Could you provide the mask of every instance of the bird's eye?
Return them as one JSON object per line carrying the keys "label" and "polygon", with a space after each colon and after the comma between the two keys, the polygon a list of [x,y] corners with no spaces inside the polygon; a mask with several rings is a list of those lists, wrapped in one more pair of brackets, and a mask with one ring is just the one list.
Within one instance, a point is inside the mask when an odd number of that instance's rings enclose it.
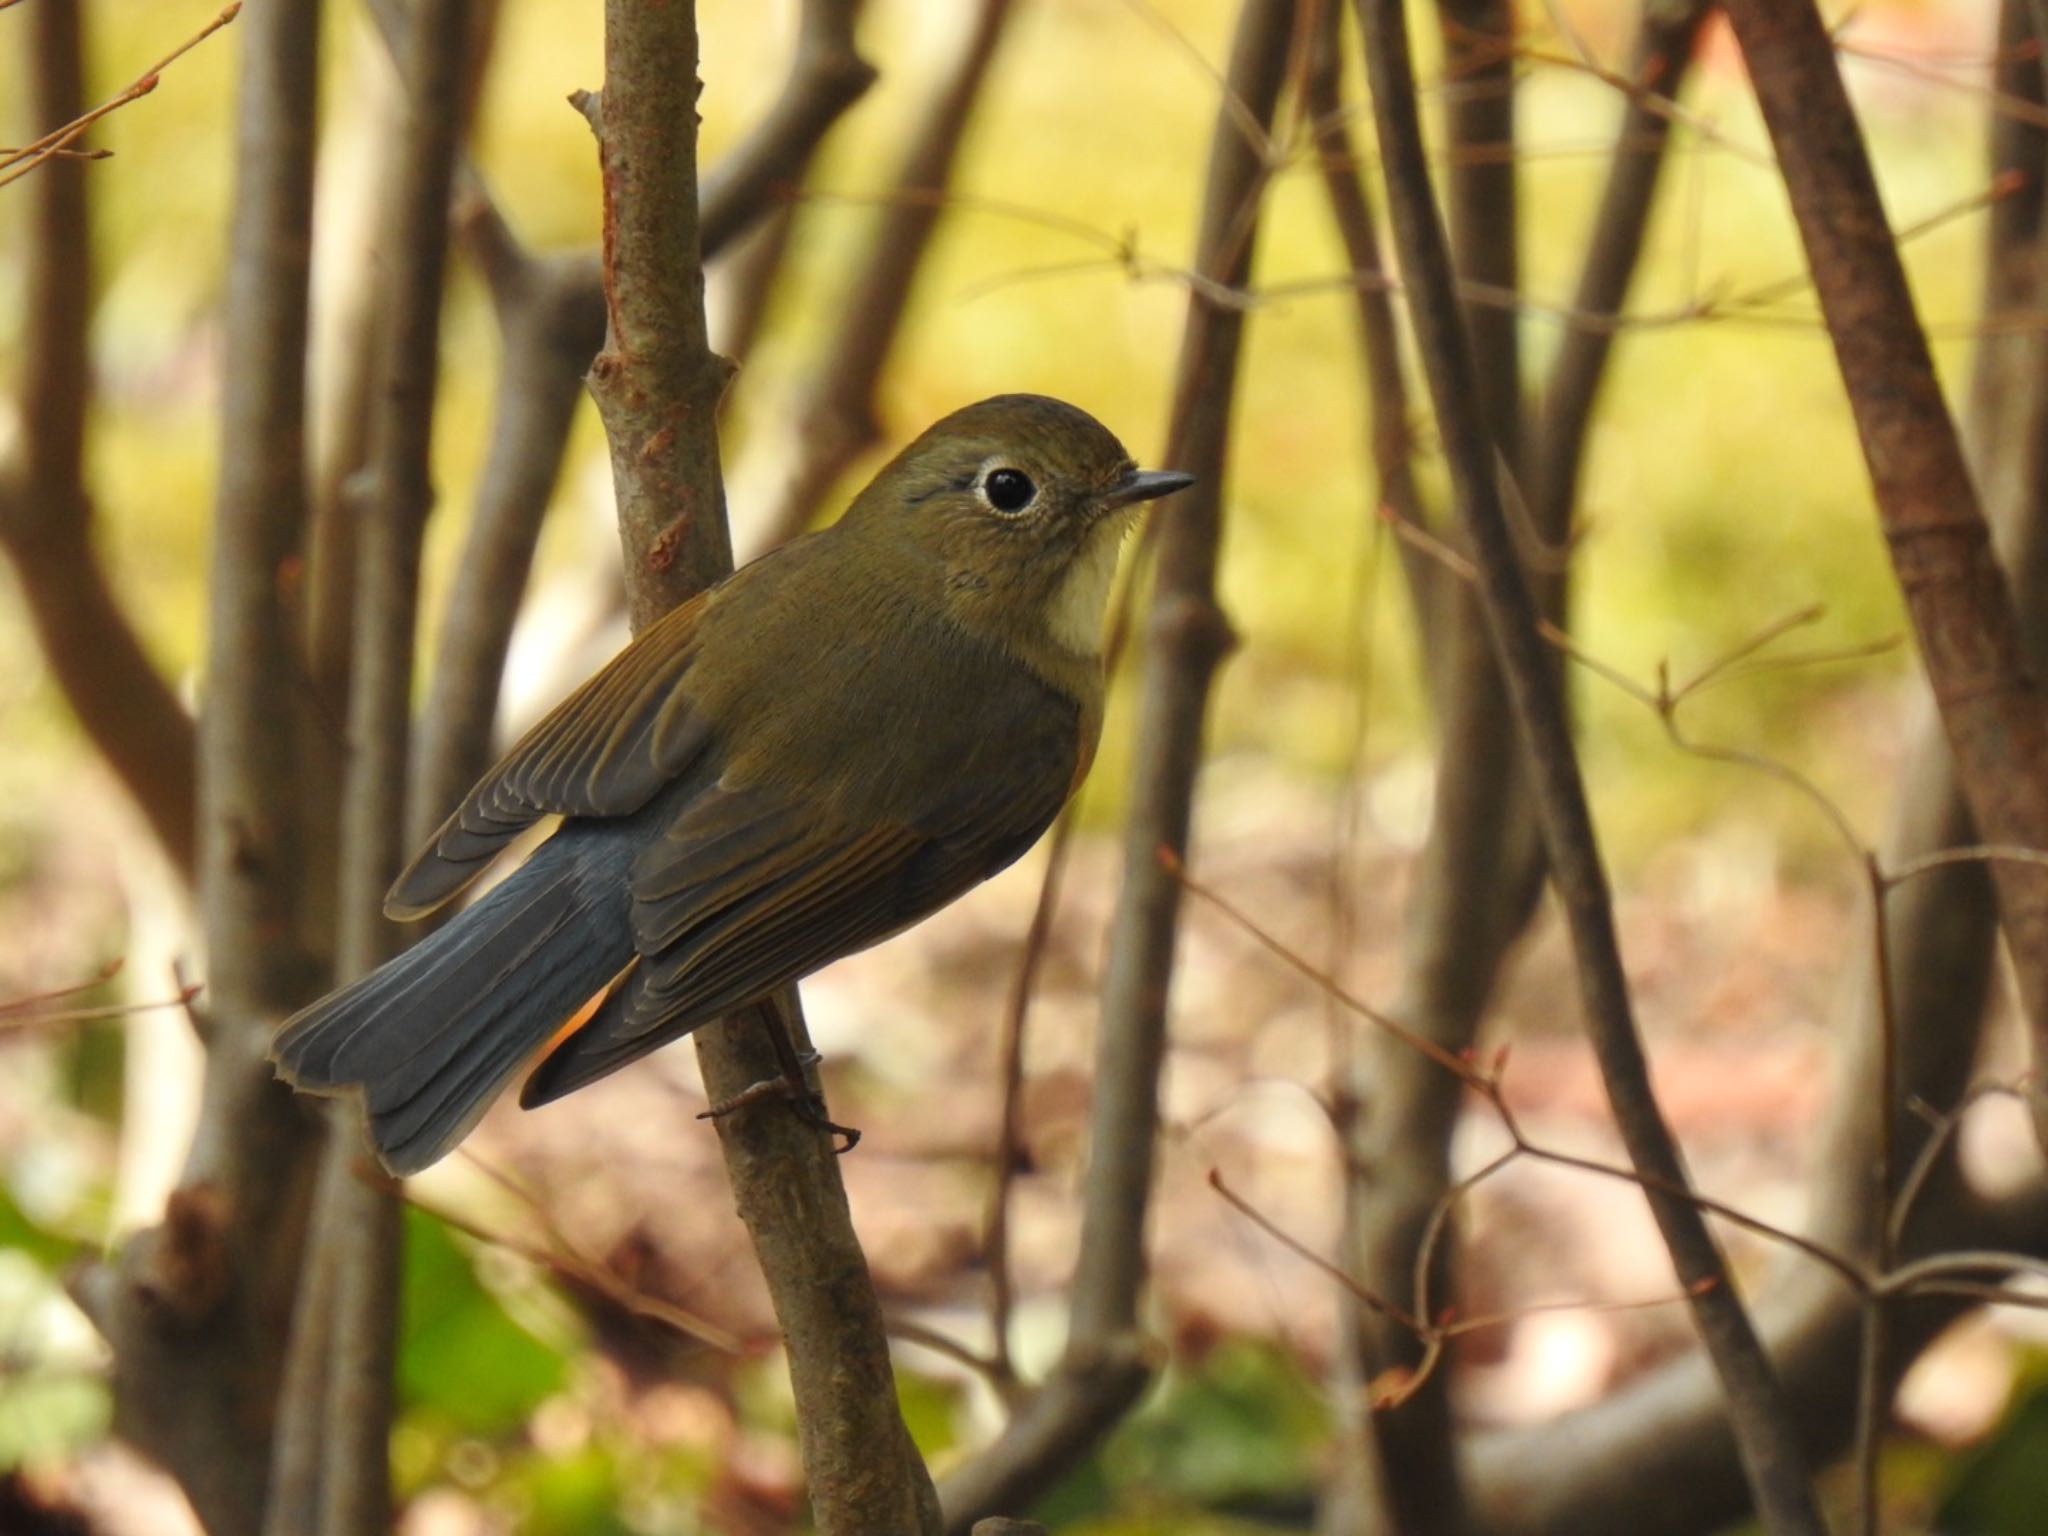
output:
{"label": "bird's eye", "polygon": [[1037,488],[1028,475],[1013,468],[998,468],[988,472],[983,484],[984,495],[993,509],[1005,513],[1016,513],[1027,507],[1035,497]]}

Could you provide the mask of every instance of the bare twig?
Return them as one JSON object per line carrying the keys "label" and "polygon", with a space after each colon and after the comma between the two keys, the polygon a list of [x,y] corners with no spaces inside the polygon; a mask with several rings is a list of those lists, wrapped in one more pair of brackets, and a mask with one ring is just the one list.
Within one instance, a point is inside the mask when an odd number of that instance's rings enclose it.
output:
{"label": "bare twig", "polygon": [[[1306,89],[1323,185],[1351,271],[1369,415],[1367,432],[1380,502],[1402,521],[1421,526],[1425,518],[1414,475],[1414,425],[1392,296],[1395,286],[1387,271],[1374,215],[1360,179],[1346,111],[1340,95],[1342,69],[1339,32],[1344,8],[1335,0],[1325,0]],[[1403,544],[1401,555],[1425,655],[1442,627],[1433,622],[1436,566]]]}
{"label": "bare twig", "polygon": [[1553,668],[1537,629],[1537,610],[1519,566],[1499,496],[1495,465],[1423,150],[1401,0],[1359,0],[1396,243],[1464,530],[1471,545],[1488,627],[1522,734],[1552,879],[1571,929],[1588,1029],[1624,1142],[1650,1193],[1650,1203],[1725,1390],[1744,1464],[1766,1523],[1774,1532],[1822,1531],[1795,1425],[1743,1305],[1729,1283],[1725,1261],[1694,1204],[1667,1191],[1688,1188],[1682,1164],[1650,1087],[1615,935],[1606,881]]}
{"label": "bare twig", "polygon": [[[1588,243],[1572,311],[1581,316],[1619,316],[1636,268],[1669,145],[1670,115],[1652,108],[1647,90],[1630,92],[1601,202]],[[1529,452],[1530,504],[1536,526],[1555,542],[1570,528],[1590,414],[1605,370],[1613,333],[1590,324],[1567,326],[1545,382]],[[1634,47],[1631,74],[1643,87],[1653,85],[1663,100],[1677,99],[1688,72],[1696,40],[1710,0],[1648,0]]]}
{"label": "bare twig", "polygon": [[1066,862],[1072,843],[1074,819],[1071,809],[1060,817],[1049,840],[1047,866],[1006,1001],[998,1049],[999,1077],[1002,1088],[1002,1109],[994,1158],[994,1176],[984,1224],[983,1259],[990,1277],[990,1325],[993,1379],[1006,1391],[1017,1384],[1009,1336],[1014,1295],[1009,1243],[1011,1205],[1018,1174],[1024,1171],[1026,1154],[1023,1137],[1024,1051],[1028,1016],[1042,962],[1048,950]]}
{"label": "bare twig", "polygon": [[[1162,848],[1179,857],[1186,849],[1210,680],[1234,638],[1214,595],[1226,454],[1242,324],[1242,313],[1216,306],[1196,291],[1191,297],[1168,436],[1167,460],[1201,477],[1158,518],[1159,564],[1149,626],[1153,645],[1140,713],[1123,882],[1111,936],[1091,1119],[1090,1158],[1067,1344],[1060,1364],[983,1455],[949,1479],[944,1490],[948,1531],[966,1531],[977,1518],[1013,1504],[1086,1453],[1135,1400],[1150,1372],[1136,1317],[1145,1270],[1145,1225],[1180,887],[1156,857]],[[1272,167],[1263,150],[1264,126],[1272,121],[1297,16],[1293,0],[1247,0],[1239,14],[1223,105],[1212,136],[1195,264],[1225,283],[1241,282],[1249,268],[1256,217]],[[1245,115],[1261,126],[1256,135],[1240,123]]]}
{"label": "bare twig", "polygon": [[27,175],[64,154],[95,123],[156,89],[162,71],[210,36],[233,22],[241,9],[240,0],[234,0],[215,17],[112,98],[87,111],[74,110],[37,139],[20,148],[0,152],[0,188]]}
{"label": "bare twig", "polygon": [[[597,131],[605,201],[604,274],[609,334],[591,372],[591,388],[610,440],[631,618],[641,626],[732,568],[717,454],[715,412],[726,371],[707,346],[697,215],[696,139],[697,43],[694,5],[607,0],[605,89],[578,101]],[[739,1210],[750,1230],[786,1343],[814,1522],[828,1536],[937,1531],[937,1501],[900,1416],[879,1308],[851,1223],[829,1136],[776,1104],[716,1120]],[[801,1017],[794,990],[696,1034],[700,1063],[711,1100],[722,1103],[781,1070],[766,1029],[779,1026],[801,1041]]]}

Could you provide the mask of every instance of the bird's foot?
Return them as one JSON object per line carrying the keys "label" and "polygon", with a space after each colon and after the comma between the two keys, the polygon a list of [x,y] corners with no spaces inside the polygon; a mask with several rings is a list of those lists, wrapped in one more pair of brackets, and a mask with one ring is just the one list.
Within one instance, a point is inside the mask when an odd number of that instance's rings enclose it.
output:
{"label": "bird's foot", "polygon": [[708,1120],[720,1119],[748,1106],[775,1098],[786,1099],[799,1119],[826,1132],[840,1142],[834,1149],[836,1155],[844,1155],[858,1144],[862,1134],[859,1129],[839,1124],[829,1119],[823,1095],[802,1075],[802,1069],[821,1060],[817,1052],[808,1052],[795,1065],[795,1069],[757,1082],[700,1113],[697,1118]]}

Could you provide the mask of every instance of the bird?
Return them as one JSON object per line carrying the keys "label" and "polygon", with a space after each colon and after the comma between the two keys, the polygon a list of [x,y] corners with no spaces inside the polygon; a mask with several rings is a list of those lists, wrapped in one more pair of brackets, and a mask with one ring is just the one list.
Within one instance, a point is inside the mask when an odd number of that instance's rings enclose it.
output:
{"label": "bird", "polygon": [[1121,546],[1142,505],[1192,485],[1190,474],[1140,470],[1111,431],[1082,409],[1045,396],[1009,393],[944,416],[887,463],[834,523],[766,554],[657,619],[523,735],[469,793],[391,886],[383,908],[392,919],[418,919],[448,904],[544,817],[562,818],[523,863],[420,943],[285,1020],[269,1051],[278,1075],[304,1093],[359,1098],[371,1149],[393,1175],[415,1174],[446,1155],[523,1071],[522,1106],[545,1105],[839,958],[901,932],[1015,861],[1041,837],[1087,773],[1101,733],[1105,686],[1103,627]]}

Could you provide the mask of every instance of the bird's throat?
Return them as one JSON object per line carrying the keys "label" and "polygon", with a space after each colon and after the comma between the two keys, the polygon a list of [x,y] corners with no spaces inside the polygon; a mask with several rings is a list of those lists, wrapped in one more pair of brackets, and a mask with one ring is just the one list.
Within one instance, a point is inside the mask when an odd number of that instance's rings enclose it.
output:
{"label": "bird's throat", "polygon": [[1093,528],[1054,591],[1046,612],[1047,632],[1055,644],[1072,655],[1089,659],[1101,656],[1107,604],[1115,576],[1121,542],[1131,519],[1112,513]]}

